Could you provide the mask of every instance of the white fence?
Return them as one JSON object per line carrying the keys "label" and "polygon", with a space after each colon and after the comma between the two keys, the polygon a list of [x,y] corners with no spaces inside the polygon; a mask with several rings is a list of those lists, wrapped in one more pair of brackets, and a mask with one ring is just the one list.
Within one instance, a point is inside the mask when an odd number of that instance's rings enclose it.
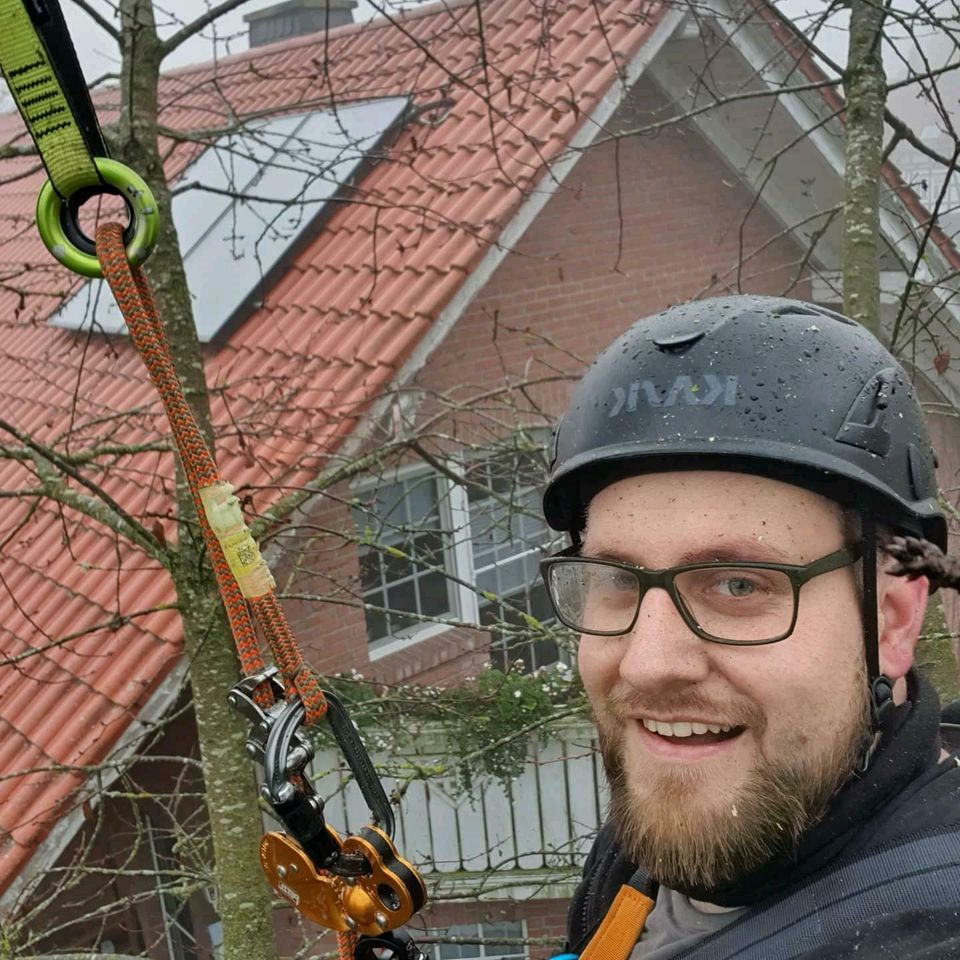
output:
{"label": "white fence", "polygon": [[[578,725],[563,728],[544,745],[531,742],[522,774],[506,784],[490,779],[475,783],[471,794],[459,790],[456,773],[406,782],[415,768],[426,769],[443,758],[438,744],[425,738],[414,755],[385,757],[372,753],[376,765],[397,775],[382,778],[387,793],[406,787],[399,809],[395,807],[397,847],[431,880],[453,880],[455,875],[488,875],[492,881],[511,879],[503,874],[538,870],[569,877],[578,872],[606,808],[606,786],[592,728]],[[326,803],[326,820],[338,831],[354,831],[370,820],[362,795],[333,750],[319,752],[313,764],[314,784]]]}

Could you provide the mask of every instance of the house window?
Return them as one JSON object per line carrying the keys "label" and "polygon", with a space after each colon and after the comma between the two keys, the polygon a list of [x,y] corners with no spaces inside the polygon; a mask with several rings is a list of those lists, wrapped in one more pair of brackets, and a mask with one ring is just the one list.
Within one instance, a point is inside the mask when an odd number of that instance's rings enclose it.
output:
{"label": "house window", "polygon": [[440,480],[435,474],[419,472],[390,483],[379,485],[368,493],[354,509],[354,519],[361,536],[360,575],[369,641],[374,642],[393,636],[408,634],[424,623],[423,617],[452,617],[457,611],[455,590],[445,571],[451,567],[449,523],[444,523],[446,511],[443,506]]}
{"label": "house window", "polygon": [[537,565],[547,544],[555,537],[542,518],[540,488],[545,470],[542,453],[512,452],[487,459],[468,470],[468,493],[474,582],[482,592],[496,596],[497,601],[478,596],[478,623],[491,629],[491,658],[495,665],[504,670],[512,661],[521,660],[527,673],[559,660],[559,649],[554,641],[519,639],[508,628],[523,630],[523,612],[541,621],[548,621],[554,616]]}
{"label": "house window", "polygon": [[435,931],[436,935],[469,939],[481,939],[486,942],[479,944],[438,944],[434,946],[431,960],[515,960],[528,957],[527,948],[522,945],[496,942],[499,937],[502,941],[515,941],[525,938],[524,925],[522,921],[494,923],[487,922],[475,924],[453,926],[443,930]]}
{"label": "house window", "polygon": [[360,541],[360,578],[369,640],[373,645],[392,637],[410,637],[437,621],[451,618],[478,625],[491,631],[491,662],[502,669],[519,660],[528,672],[557,661],[561,654],[553,640],[531,639],[524,614],[546,623],[554,616],[538,572],[538,561],[554,537],[542,518],[539,491],[545,472],[543,451],[513,450],[451,466],[451,474],[463,473],[465,484],[456,483],[449,475],[417,469],[362,494],[353,510]]}

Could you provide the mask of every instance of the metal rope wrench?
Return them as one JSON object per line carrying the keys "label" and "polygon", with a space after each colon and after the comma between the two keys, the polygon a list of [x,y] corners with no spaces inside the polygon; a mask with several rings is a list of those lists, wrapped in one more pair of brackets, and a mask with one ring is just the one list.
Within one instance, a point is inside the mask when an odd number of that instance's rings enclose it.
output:
{"label": "metal rope wrench", "polygon": [[[300,700],[287,702],[273,667],[245,678],[232,689],[227,701],[253,723],[245,746],[250,757],[263,764],[261,794],[286,832],[267,832],[260,844],[260,863],[273,889],[305,916],[332,931],[356,931],[364,948],[367,937],[384,941],[355,956],[372,960],[420,960],[423,954],[396,952],[406,946],[401,938],[388,933],[407,922],[426,902],[425,883],[411,863],[401,857],[393,843],[394,820],[388,799],[369,756],[341,700],[324,690],[328,706],[326,719],[371,812],[372,823],[343,838],[324,821],[324,804],[304,771],[315,753],[310,742],[299,730],[306,713]],[[254,692],[262,683],[269,683],[277,701],[266,711],[254,701]],[[393,954],[374,951],[394,949],[393,939],[399,945]]]}

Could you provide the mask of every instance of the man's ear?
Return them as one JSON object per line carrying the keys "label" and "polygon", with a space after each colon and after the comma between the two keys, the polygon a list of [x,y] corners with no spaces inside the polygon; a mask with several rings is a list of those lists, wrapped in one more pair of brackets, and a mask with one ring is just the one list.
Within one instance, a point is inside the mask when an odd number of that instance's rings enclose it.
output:
{"label": "man's ear", "polygon": [[903,677],[912,666],[915,648],[924,619],[928,597],[929,583],[926,577],[910,578],[881,573],[878,578],[881,593],[878,599],[879,654],[881,671],[893,681]]}

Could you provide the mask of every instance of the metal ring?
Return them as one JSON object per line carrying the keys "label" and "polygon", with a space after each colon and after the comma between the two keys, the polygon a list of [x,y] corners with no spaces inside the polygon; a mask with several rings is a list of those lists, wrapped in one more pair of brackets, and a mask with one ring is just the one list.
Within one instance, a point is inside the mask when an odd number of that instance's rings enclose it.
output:
{"label": "metal ring", "polygon": [[97,194],[112,194],[120,196],[124,201],[130,221],[124,232],[124,241],[129,262],[135,266],[144,263],[154,248],[159,230],[159,219],[156,202],[146,182],[127,166],[107,158],[95,158],[94,162],[104,183],[79,190],[65,201],[59,196],[49,179],[44,185],[38,198],[36,214],[37,225],[42,240],[56,259],[72,271],[89,278],[101,278],[103,274],[92,240],[80,228],[77,217],[82,204]]}

